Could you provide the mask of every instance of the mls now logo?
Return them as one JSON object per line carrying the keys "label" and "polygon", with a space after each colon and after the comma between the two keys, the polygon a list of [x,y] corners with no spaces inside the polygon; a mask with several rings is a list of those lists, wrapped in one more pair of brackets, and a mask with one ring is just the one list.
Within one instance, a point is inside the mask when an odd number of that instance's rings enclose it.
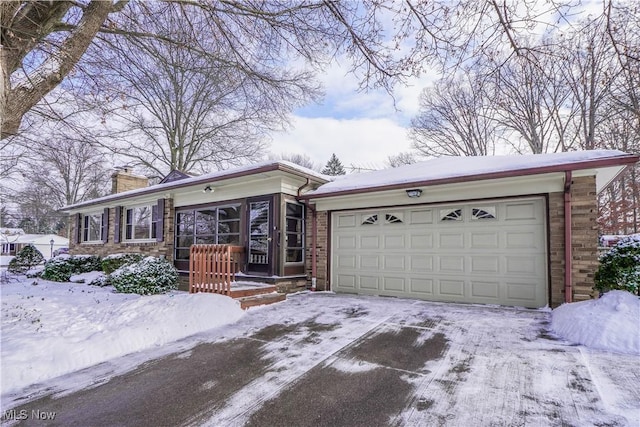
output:
{"label": "mls now logo", "polygon": [[17,421],[30,419],[39,420],[54,420],[56,416],[56,412],[50,411],[46,411],[34,410],[30,411],[24,410],[17,410],[13,409],[9,410],[3,412],[2,419],[4,421],[11,421],[9,420]]}

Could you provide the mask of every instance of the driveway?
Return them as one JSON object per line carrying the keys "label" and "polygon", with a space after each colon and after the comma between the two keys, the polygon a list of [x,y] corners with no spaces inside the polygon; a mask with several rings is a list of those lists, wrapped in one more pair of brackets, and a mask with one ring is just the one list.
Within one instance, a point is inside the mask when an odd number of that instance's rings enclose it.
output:
{"label": "driveway", "polygon": [[[39,418],[49,417],[45,425],[84,426],[200,425],[223,426],[378,426],[391,425],[502,426],[585,426],[589,425],[640,426],[640,369],[637,357],[590,350],[558,340],[549,333],[549,311],[435,303],[389,298],[347,296],[324,293],[291,295],[285,303],[251,310],[239,322],[223,330],[212,330],[181,343],[182,350],[151,360],[126,372],[103,377],[98,366],[91,386],[65,390],[53,385],[44,386],[29,402],[2,412],[6,424],[43,425]],[[137,355],[131,355],[113,362],[127,367]],[[60,384],[79,384],[71,374]]]}

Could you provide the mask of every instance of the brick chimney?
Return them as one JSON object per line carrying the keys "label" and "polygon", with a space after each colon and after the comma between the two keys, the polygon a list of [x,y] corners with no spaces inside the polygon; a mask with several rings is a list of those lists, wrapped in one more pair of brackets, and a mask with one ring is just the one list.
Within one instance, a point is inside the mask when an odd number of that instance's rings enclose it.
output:
{"label": "brick chimney", "polygon": [[131,190],[148,187],[149,181],[147,177],[134,175],[129,167],[124,167],[111,175],[112,181],[112,194],[118,193]]}

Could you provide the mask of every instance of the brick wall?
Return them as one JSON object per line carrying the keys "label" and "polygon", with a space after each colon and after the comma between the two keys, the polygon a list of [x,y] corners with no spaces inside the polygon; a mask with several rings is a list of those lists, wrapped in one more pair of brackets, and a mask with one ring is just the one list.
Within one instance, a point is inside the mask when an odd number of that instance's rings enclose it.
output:
{"label": "brick wall", "polygon": [[573,301],[587,300],[598,295],[593,291],[594,281],[594,274],[598,267],[597,246],[598,242],[597,211],[597,200],[595,176],[575,178],[572,184],[572,252],[573,266],[572,270],[573,284]]}
{"label": "brick wall", "polygon": [[564,193],[551,193],[548,200],[549,216],[549,236],[550,240],[549,244],[549,248],[551,291],[551,306],[556,307],[564,302],[564,274],[565,268],[564,235]]}
{"label": "brick wall", "polygon": [[[597,210],[597,202],[595,176],[573,178],[571,191],[572,201],[572,270],[573,301],[587,300],[598,295],[593,291],[594,281],[594,274],[598,267],[597,245],[598,241],[598,231],[596,222]],[[551,293],[551,306],[555,307],[565,302],[564,287],[565,258],[564,245],[564,193],[550,193],[549,198],[550,259]]]}
{"label": "brick wall", "polygon": [[[174,220],[173,199],[165,199],[164,212],[164,238],[162,242],[150,242],[132,243],[126,242],[114,243],[115,216],[115,207],[109,208],[109,214],[108,241],[105,243],[93,244],[95,243],[82,244],[84,243],[76,244],[73,236],[77,236],[75,215],[70,216],[70,227],[71,231],[70,254],[89,254],[103,256],[115,253],[139,253],[159,257],[164,257],[173,263],[174,235]],[[121,231],[124,232],[124,220],[121,220]]]}
{"label": "brick wall", "polygon": [[[317,212],[317,221],[316,252],[317,267],[316,272],[316,288],[319,290],[329,290],[327,285],[328,279],[327,275],[328,267],[328,212]],[[313,222],[310,212],[307,217],[306,226],[307,246],[311,248],[312,242],[312,232]],[[306,269],[311,279],[312,272],[312,256],[311,251],[307,251],[306,256]]]}
{"label": "brick wall", "polygon": [[149,181],[147,177],[135,175],[131,173],[128,169],[124,169],[116,172],[111,176],[112,180],[112,194],[120,193],[126,191],[142,188],[148,187]]}

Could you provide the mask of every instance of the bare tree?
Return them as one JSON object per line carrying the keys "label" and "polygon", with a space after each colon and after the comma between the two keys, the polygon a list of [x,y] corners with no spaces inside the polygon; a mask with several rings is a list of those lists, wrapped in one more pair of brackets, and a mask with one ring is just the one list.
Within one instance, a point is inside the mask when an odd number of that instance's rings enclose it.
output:
{"label": "bare tree", "polygon": [[[23,116],[69,75],[98,33],[126,34],[146,40],[160,39],[187,49],[207,53],[201,42],[211,39],[221,47],[214,52],[224,52],[226,62],[247,75],[252,74],[266,80],[273,78],[268,71],[286,64],[294,56],[316,67],[322,67],[336,56],[346,55],[363,88],[377,86],[388,88],[404,76],[417,73],[434,61],[451,65],[494,54],[497,47],[507,44],[516,56],[529,47],[521,45],[522,35],[531,31],[531,26],[541,24],[537,14],[547,12],[564,18],[571,0],[554,0],[547,3],[548,10],[541,10],[537,2],[478,1],[474,0],[437,0],[432,2],[379,0],[345,1],[307,0],[285,1],[280,0],[203,2],[188,0],[170,0],[153,3],[130,0],[28,1],[9,0],[0,3],[0,19],[2,87],[0,102],[0,138],[17,133]],[[202,38],[185,43],[166,31],[149,31],[148,26],[174,5],[182,12],[182,25],[189,27],[197,15],[206,23],[208,31]],[[383,22],[391,22],[396,31],[390,36],[384,31]]]}
{"label": "bare tree", "polygon": [[278,155],[270,154],[268,157],[273,160],[284,160],[304,167],[316,171],[320,172],[320,167],[314,163],[311,159],[307,154],[293,153],[282,153]]}
{"label": "bare tree", "polygon": [[416,157],[414,153],[409,151],[410,152],[400,152],[396,155],[389,155],[387,161],[390,167],[394,168],[399,167],[404,165],[413,164],[417,162]]}
{"label": "bare tree", "polygon": [[502,134],[493,118],[495,114],[494,106],[487,102],[488,97],[484,77],[475,71],[466,70],[454,79],[444,79],[437,82],[434,87],[425,89],[420,98],[420,112],[412,121],[409,136],[413,143],[413,147],[423,156],[461,155],[466,156],[476,156],[493,154]]}
{"label": "bare tree", "polygon": [[182,19],[185,15],[177,5],[162,5],[165,14],[148,24],[148,29],[156,33],[167,31],[175,39],[191,45],[199,38],[198,44],[208,53],[196,52],[163,40],[154,39],[142,41],[136,37],[114,36],[101,37],[84,62],[85,66],[99,71],[93,79],[92,92],[104,94],[99,99],[108,126],[114,123],[118,131],[109,133],[103,139],[104,145],[123,157],[129,157],[129,164],[145,166],[151,176],[162,176],[175,169],[185,172],[205,173],[213,169],[222,169],[259,158],[266,144],[265,139],[269,131],[282,129],[290,109],[313,98],[318,92],[313,78],[308,72],[277,69],[270,71],[270,79],[239,71],[237,66],[228,64],[229,52],[215,52],[221,47],[207,31],[207,23],[200,17],[189,13],[190,25],[185,26]]}
{"label": "bare tree", "polygon": [[519,152],[541,153],[561,151],[565,144],[556,131],[559,126],[563,126],[566,120],[561,118],[563,103],[567,97],[566,90],[553,72],[546,67],[552,67],[555,60],[550,53],[528,53],[526,57],[512,57],[502,64],[490,77],[492,85],[492,100],[496,107],[494,119],[502,128],[511,133],[509,139],[512,146]]}

